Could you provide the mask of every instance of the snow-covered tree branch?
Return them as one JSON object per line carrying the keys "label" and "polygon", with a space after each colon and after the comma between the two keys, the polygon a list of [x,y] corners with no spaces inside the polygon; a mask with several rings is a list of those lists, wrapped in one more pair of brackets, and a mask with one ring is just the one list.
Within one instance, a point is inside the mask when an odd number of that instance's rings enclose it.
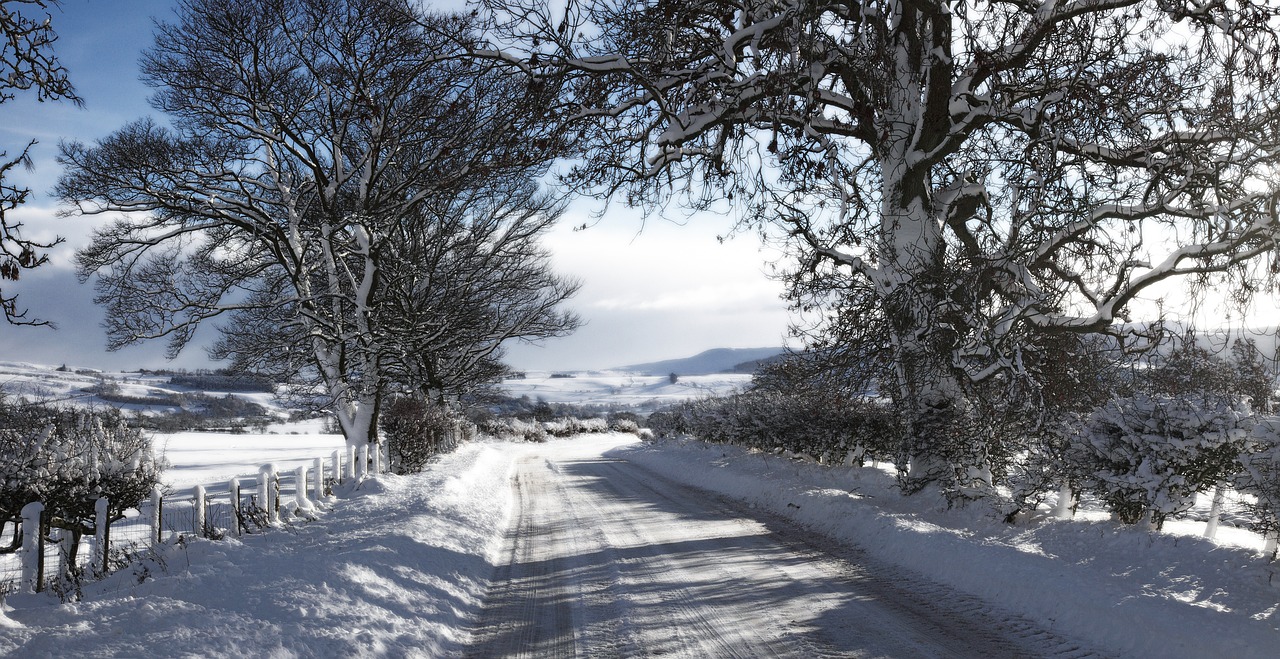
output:
{"label": "snow-covered tree branch", "polygon": [[[48,10],[58,4],[57,0],[0,0],[0,105],[15,98],[17,92],[34,90],[38,100],[68,100],[78,104],[82,103],[69,80],[67,72],[53,52],[54,43],[57,39]],[[0,149],[0,280],[18,280],[22,271],[39,267],[49,260],[43,252],[61,240],[45,241],[31,240],[22,236],[22,225],[9,214],[26,202],[30,194],[29,188],[12,183],[12,175],[17,167],[33,167],[29,152],[36,142],[31,140],[14,155]],[[18,307],[15,295],[6,295],[0,288],[0,307],[7,322],[15,324],[47,324],[42,321],[27,318],[26,311]]]}

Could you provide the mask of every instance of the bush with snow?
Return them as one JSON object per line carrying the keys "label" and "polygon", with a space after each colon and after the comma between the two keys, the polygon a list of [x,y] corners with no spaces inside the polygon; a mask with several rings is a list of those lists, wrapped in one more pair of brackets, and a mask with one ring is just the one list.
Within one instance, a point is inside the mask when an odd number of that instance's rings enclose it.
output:
{"label": "bush with snow", "polygon": [[464,437],[461,421],[445,407],[415,398],[401,397],[390,402],[382,413],[379,422],[382,438],[386,442],[392,470],[396,473],[403,474],[420,472],[431,457],[441,453],[452,451]]}
{"label": "bush with snow", "polygon": [[485,435],[506,441],[544,442],[547,438],[547,433],[541,422],[524,420],[514,417],[495,417],[481,421],[479,425],[480,432]]}
{"label": "bush with snow", "polygon": [[1178,397],[1141,395],[1115,399],[1097,409],[1068,432],[1063,464],[1077,470],[1082,488],[1099,496],[1120,521],[1133,524],[1145,518],[1158,528],[1168,516],[1190,509],[1196,493],[1206,491],[1236,472],[1238,457],[1248,444],[1252,414],[1246,399],[1189,393]]}
{"label": "bush with snow", "polygon": [[895,433],[892,414],[888,407],[860,397],[818,396],[780,391],[770,388],[758,388],[730,396],[698,399],[682,402],[650,415],[647,423],[658,436],[691,436],[705,441],[734,444],[771,452],[776,451],[809,456],[824,462],[859,464],[865,459],[890,457]]}
{"label": "bush with snow", "polygon": [[1252,527],[1259,532],[1275,537],[1280,531],[1280,417],[1264,417],[1258,419],[1252,430],[1251,437],[1252,442],[1240,456],[1240,471],[1233,482],[1241,492],[1253,495],[1254,500],[1244,502],[1253,517]]}
{"label": "bush with snow", "polygon": [[6,521],[18,520],[23,505],[33,501],[43,501],[51,525],[68,531],[72,537],[70,545],[73,559],[80,536],[95,531],[95,506],[97,498],[106,497],[109,502],[108,513],[112,520],[121,518],[125,510],[136,507],[147,498],[158,483],[163,466],[153,456],[151,439],[139,430],[128,427],[117,410],[111,409],[93,411],[67,410],[26,403],[16,404],[0,403],[0,515]]}

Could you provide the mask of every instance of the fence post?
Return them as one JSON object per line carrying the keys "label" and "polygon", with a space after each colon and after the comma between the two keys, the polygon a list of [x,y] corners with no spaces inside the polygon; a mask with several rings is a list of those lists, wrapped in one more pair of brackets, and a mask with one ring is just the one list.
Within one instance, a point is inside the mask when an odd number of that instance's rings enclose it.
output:
{"label": "fence post", "polygon": [[344,464],[342,458],[342,450],[335,450],[332,455],[333,465],[332,473],[335,481],[338,485],[344,483]]}
{"label": "fence post", "polygon": [[195,508],[193,517],[194,519],[194,533],[202,537],[206,535],[206,488],[202,485],[196,485],[194,489],[194,502]]}
{"label": "fence post", "polygon": [[237,536],[242,534],[241,518],[242,514],[240,497],[241,493],[241,485],[239,479],[233,477],[229,482],[229,492],[231,499],[231,510],[234,528]]}
{"label": "fence post", "polygon": [[279,503],[279,484],[275,464],[267,464],[262,467],[259,476],[260,483],[259,492],[262,504],[266,511],[269,524],[274,524],[278,522]]}
{"label": "fence post", "polygon": [[69,569],[69,544],[72,540],[72,534],[61,528],[49,528],[49,541],[55,546],[58,558],[57,567],[55,578],[59,584],[65,585]]}
{"label": "fence post", "polygon": [[1072,517],[1071,503],[1074,496],[1072,489],[1069,484],[1063,484],[1059,490],[1058,499],[1054,509],[1053,515],[1055,519],[1066,520]]}
{"label": "fence post", "polygon": [[369,474],[369,444],[365,443],[358,448],[358,460],[359,460],[357,477],[361,478],[367,478]]}
{"label": "fence post", "polygon": [[1226,484],[1221,482],[1216,485],[1209,515],[1203,537],[1210,540],[1215,540],[1217,531],[1220,524],[1221,512],[1224,504]]}
{"label": "fence post", "polygon": [[108,571],[109,539],[110,528],[109,505],[108,499],[100,496],[95,503],[95,522],[94,553],[92,559],[92,569],[96,577],[100,578],[106,575]]}
{"label": "fence post", "polygon": [[375,443],[370,446],[370,453],[372,458],[372,462],[371,466],[372,472],[375,476],[382,472],[382,443]]}
{"label": "fence post", "polygon": [[157,545],[162,542],[162,512],[163,500],[160,488],[157,487],[153,489],[151,496],[151,536],[153,543]]}
{"label": "fence post", "polygon": [[307,498],[307,468],[304,464],[295,468],[295,504],[301,509],[306,509],[312,507]]}
{"label": "fence post", "polygon": [[22,581],[33,592],[41,592],[43,588],[44,577],[43,572],[43,564],[44,506],[40,501],[28,503],[21,511],[23,540],[22,569]]}
{"label": "fence post", "polygon": [[323,459],[318,457],[314,459],[313,467],[314,473],[314,484],[313,488],[314,498],[317,502],[324,498],[324,474]]}
{"label": "fence post", "polygon": [[349,444],[346,448],[346,468],[345,472],[348,480],[354,480],[359,473],[357,469],[358,451],[356,447]]}

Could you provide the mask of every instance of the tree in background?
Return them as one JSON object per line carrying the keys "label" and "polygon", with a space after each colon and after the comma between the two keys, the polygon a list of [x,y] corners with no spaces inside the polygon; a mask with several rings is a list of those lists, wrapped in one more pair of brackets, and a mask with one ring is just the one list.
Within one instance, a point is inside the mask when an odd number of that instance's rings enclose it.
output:
{"label": "tree in background", "polygon": [[[53,50],[56,39],[47,10],[58,5],[57,0],[0,0],[0,105],[14,99],[17,92],[34,90],[38,101],[68,100],[78,105],[82,103],[69,80],[66,70],[58,60]],[[37,143],[32,139],[13,157],[6,151],[0,151],[0,280],[18,281],[21,271],[35,268],[47,262],[47,256],[41,252],[52,247],[61,239],[50,242],[38,242],[22,237],[21,224],[12,218],[11,212],[26,202],[30,192],[28,188],[17,186],[7,180],[18,166],[31,168],[30,149]],[[41,321],[27,320],[25,311],[18,308],[15,295],[6,295],[0,288],[0,306],[7,322],[15,324],[45,324]]]}
{"label": "tree in background", "polygon": [[1269,412],[1275,388],[1275,379],[1255,341],[1249,338],[1238,339],[1231,343],[1229,351],[1220,346],[1211,349],[1212,339],[1202,337],[1192,330],[1186,333],[1167,354],[1154,356],[1150,368],[1144,370],[1146,388],[1157,395],[1182,396],[1201,394],[1248,398],[1254,412]]}
{"label": "tree in background", "polygon": [[839,334],[841,346],[855,354],[885,354],[885,388],[902,418],[898,461],[905,485],[990,486],[983,437],[957,437],[948,430],[979,415],[974,398],[1027,390],[1027,361],[1056,333],[1110,333],[1127,340],[1146,341],[1127,320],[1130,304],[1158,283],[1181,279],[1193,291],[1224,284],[1242,301],[1272,278],[1268,264],[1279,233],[1275,168],[1280,121],[1280,88],[1277,84],[1280,9],[1270,2],[1206,3],[1177,0],[1124,0],[1117,2],[850,2],[843,0],[600,0],[552,10],[537,0],[491,2],[494,31],[522,45],[530,69],[574,74],[575,108],[601,129],[574,181],[646,208],[677,194],[694,209],[736,212],[741,221],[784,241],[798,265],[787,277],[799,308],[828,311],[818,332]]}
{"label": "tree in background", "polygon": [[[142,65],[144,79],[158,91],[152,102],[172,127],[150,120],[135,121],[95,145],[63,144],[58,194],[83,214],[128,213],[95,233],[92,244],[77,255],[81,277],[97,276],[98,302],[106,306],[110,348],[167,336],[171,357],[183,349],[204,321],[224,317],[218,355],[273,373],[309,373],[320,386],[348,441],[356,445],[376,438],[378,406],[401,376],[418,377],[402,366],[438,338],[417,334],[418,325],[392,315],[416,302],[395,296],[419,294],[402,282],[435,275],[404,252],[406,236],[443,216],[434,212],[501,179],[526,187],[545,173],[547,161],[564,151],[555,116],[542,110],[557,93],[498,63],[465,57],[475,29],[469,15],[426,14],[405,0],[183,0],[174,22],[161,24]],[[527,254],[548,221],[515,225],[503,213],[552,218],[557,208],[535,196],[509,197],[509,205],[479,210],[456,221],[468,227],[495,220],[482,212],[499,213],[498,230],[524,231],[520,244]],[[496,251],[467,265],[493,272],[511,266],[508,254]],[[557,301],[568,294],[563,288],[548,294]]]}

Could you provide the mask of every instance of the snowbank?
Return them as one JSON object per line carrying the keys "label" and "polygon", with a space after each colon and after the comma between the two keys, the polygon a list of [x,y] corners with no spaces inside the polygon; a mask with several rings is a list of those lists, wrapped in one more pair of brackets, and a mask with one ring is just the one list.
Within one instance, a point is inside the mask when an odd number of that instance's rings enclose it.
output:
{"label": "snowbank", "polygon": [[1126,656],[1195,657],[1274,657],[1280,642],[1280,579],[1272,579],[1280,566],[1269,564],[1253,548],[1220,546],[1191,535],[1145,533],[1104,520],[1040,521],[1011,527],[977,510],[943,510],[928,493],[906,498],[897,493],[891,472],[873,468],[831,468],[752,452],[738,447],[691,442],[668,441],[617,448],[607,455],[636,462],[679,481],[751,503],[836,539],[857,544],[874,556],[1019,613],[1052,630],[1086,640]]}
{"label": "snowbank", "polygon": [[31,657],[60,656],[206,656],[235,657],[358,656],[376,655],[433,657],[455,652],[480,601],[511,510],[510,457],[491,444],[475,443],[439,460],[425,473],[410,477],[386,475],[365,483],[317,521],[266,534],[219,541],[193,540],[164,548],[160,555],[86,587],[83,602],[61,605],[49,595],[9,595],[0,630],[0,655]]}

